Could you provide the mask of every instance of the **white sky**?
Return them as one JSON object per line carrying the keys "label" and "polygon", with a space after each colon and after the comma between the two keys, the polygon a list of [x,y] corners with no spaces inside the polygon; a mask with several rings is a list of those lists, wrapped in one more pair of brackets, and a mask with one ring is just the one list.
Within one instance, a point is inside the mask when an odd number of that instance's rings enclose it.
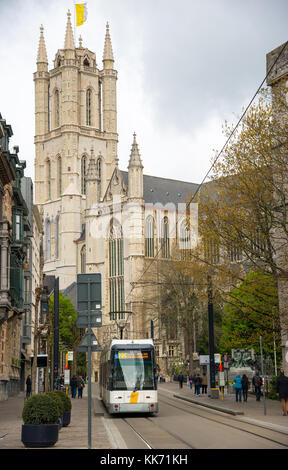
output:
{"label": "white sky", "polygon": [[[118,71],[117,94],[119,143],[118,152],[120,169],[127,169],[134,131],[135,131],[146,174],[200,183],[209,168],[214,154],[213,149],[220,149],[225,140],[221,130],[224,121],[235,122],[242,109],[247,105],[266,73],[266,54],[287,40],[288,0],[177,0],[87,0],[88,18],[84,25],[76,28],[77,46],[80,33],[83,39],[83,46],[95,52],[98,66],[101,70],[104,44],[106,21],[109,21],[116,70]],[[10,151],[15,144],[20,146],[20,159],[27,162],[26,176],[34,177],[34,91],[33,74],[36,70],[36,63],[41,23],[44,27],[44,33],[50,70],[57,50],[64,47],[64,42],[68,8],[74,14],[73,0],[0,0],[0,113],[12,127],[14,135],[11,140]]]}

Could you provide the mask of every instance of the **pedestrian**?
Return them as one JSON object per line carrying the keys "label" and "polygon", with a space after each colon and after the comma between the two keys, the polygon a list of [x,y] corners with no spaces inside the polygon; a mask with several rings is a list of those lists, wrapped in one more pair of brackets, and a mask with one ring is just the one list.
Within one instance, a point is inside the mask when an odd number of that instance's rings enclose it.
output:
{"label": "pedestrian", "polygon": [[28,375],[28,376],[26,380],[26,399],[28,399],[30,397],[32,389],[32,384],[31,375]]}
{"label": "pedestrian", "polygon": [[192,377],[192,380],[194,384],[194,394],[197,394],[197,386],[196,379],[197,375],[195,373]]}
{"label": "pedestrian", "polygon": [[191,373],[189,376],[189,380],[190,388],[192,391],[193,377]]}
{"label": "pedestrian", "polygon": [[256,396],[256,401],[260,401],[261,393],[261,387],[263,383],[258,371],[255,372],[257,373],[253,376],[252,383],[253,384]]}
{"label": "pedestrian", "polygon": [[236,394],[236,402],[241,402],[242,400],[242,380],[239,374],[235,376],[233,380],[234,382],[234,386]]}
{"label": "pedestrian", "polygon": [[196,393],[198,397],[200,394],[200,389],[202,382],[202,380],[199,373],[197,373],[196,377],[195,381],[196,379]]}
{"label": "pedestrian", "polygon": [[207,394],[207,385],[208,385],[206,373],[204,372],[203,371],[202,380],[202,394],[205,394],[203,393]]}
{"label": "pedestrian", "polygon": [[71,391],[71,396],[72,398],[76,398],[77,384],[77,376],[75,375],[73,375],[70,381]]}
{"label": "pedestrian", "polygon": [[280,368],[280,374],[278,378],[277,377],[276,390],[277,396],[281,399],[281,403],[283,412],[283,416],[287,416],[288,410],[288,377],[284,375],[284,370]]}
{"label": "pedestrian", "polygon": [[181,372],[178,376],[179,386],[182,390],[183,386],[184,377],[182,373]]}
{"label": "pedestrian", "polygon": [[248,377],[244,374],[243,373],[242,379],[242,383],[243,401],[246,402],[247,402],[248,394],[249,385],[249,381]]}
{"label": "pedestrian", "polygon": [[80,398],[82,399],[84,385],[84,381],[82,377],[80,375],[77,382],[78,395],[78,399]]}

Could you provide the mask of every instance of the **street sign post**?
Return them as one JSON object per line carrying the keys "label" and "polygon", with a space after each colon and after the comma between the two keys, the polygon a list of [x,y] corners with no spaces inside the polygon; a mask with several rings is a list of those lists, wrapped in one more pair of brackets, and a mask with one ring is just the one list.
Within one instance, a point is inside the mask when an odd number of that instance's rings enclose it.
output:
{"label": "street sign post", "polygon": [[[78,350],[84,347],[84,351],[88,353],[88,449],[91,449],[91,353],[93,350],[93,346],[99,352],[101,349],[94,334],[92,335],[92,325],[95,320],[96,327],[102,325],[102,315],[100,311],[101,307],[101,274],[97,273],[95,274],[77,274],[77,317],[78,325],[80,324],[84,325],[83,328],[89,328],[83,340],[85,344],[79,345]],[[100,317],[100,322],[96,319]],[[97,344],[92,345],[92,341]]]}

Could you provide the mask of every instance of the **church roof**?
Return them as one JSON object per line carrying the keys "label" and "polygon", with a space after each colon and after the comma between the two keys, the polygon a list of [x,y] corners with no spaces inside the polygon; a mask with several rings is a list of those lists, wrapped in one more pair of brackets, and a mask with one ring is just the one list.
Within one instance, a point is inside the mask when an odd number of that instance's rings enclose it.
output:
{"label": "church roof", "polygon": [[[145,203],[149,203],[154,204],[159,203],[165,206],[168,203],[172,203],[176,204],[186,202],[188,198],[190,199],[196,190],[198,188],[199,184],[164,178],[147,175],[143,175],[143,185],[144,199]],[[128,187],[128,171],[121,171],[122,178]]]}

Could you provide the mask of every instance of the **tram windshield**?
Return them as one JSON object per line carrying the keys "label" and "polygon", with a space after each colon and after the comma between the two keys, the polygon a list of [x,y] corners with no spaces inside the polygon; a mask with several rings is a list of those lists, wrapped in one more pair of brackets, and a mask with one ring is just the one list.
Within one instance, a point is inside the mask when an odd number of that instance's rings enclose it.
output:
{"label": "tram windshield", "polygon": [[154,375],[154,371],[153,350],[118,350],[112,352],[112,371],[112,389],[133,391],[142,390],[150,390],[155,388]]}

